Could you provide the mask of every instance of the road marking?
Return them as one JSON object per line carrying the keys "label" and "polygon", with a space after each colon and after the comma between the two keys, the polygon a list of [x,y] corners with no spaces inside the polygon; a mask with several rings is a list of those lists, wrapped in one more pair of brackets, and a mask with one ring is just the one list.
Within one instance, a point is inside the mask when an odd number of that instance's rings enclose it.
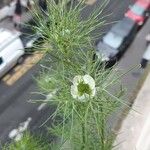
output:
{"label": "road marking", "polygon": [[86,0],[85,4],[89,5],[93,5],[97,0]]}
{"label": "road marking", "polygon": [[14,139],[16,141],[22,140],[21,139],[23,135],[23,132],[28,128],[29,124],[32,120],[31,116],[30,118],[29,116],[26,121],[19,124],[18,128],[14,129],[9,132],[8,136],[10,139]]}
{"label": "road marking", "polygon": [[18,65],[13,69],[14,73],[12,75],[11,73],[6,75],[2,80],[3,81],[4,81],[6,85],[10,86],[12,85],[18,80],[30,69],[43,57],[44,53],[34,53],[33,55],[29,56],[25,59],[24,63],[20,65]]}
{"label": "road marking", "polygon": [[22,65],[17,65],[13,70],[16,72],[20,70],[21,66]]}
{"label": "road marking", "polygon": [[48,104],[45,102],[43,102],[49,100],[54,96],[52,95],[56,94],[56,90],[54,90],[54,91],[50,93],[47,95],[45,101],[44,99],[42,104],[38,106],[37,110],[40,111]]}
{"label": "road marking", "polygon": [[12,77],[10,76],[12,75],[8,74],[4,76],[2,80],[5,82],[6,81],[10,78]]}
{"label": "road marking", "polygon": [[[97,0],[85,0],[85,4],[89,5],[93,5]],[[81,0],[79,0],[79,1],[80,1]]]}
{"label": "road marking", "polygon": [[42,103],[42,104],[38,106],[37,110],[40,111],[45,107],[47,103]]}

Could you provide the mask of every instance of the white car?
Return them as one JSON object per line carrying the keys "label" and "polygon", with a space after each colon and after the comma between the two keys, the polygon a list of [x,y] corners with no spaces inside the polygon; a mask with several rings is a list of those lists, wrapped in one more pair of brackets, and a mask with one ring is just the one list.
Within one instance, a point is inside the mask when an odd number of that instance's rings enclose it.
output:
{"label": "white car", "polygon": [[24,51],[24,47],[22,42],[20,38],[20,33],[16,31],[13,32],[6,29],[2,29],[4,28],[0,29],[0,77],[1,77],[13,67],[20,61],[25,52]]}

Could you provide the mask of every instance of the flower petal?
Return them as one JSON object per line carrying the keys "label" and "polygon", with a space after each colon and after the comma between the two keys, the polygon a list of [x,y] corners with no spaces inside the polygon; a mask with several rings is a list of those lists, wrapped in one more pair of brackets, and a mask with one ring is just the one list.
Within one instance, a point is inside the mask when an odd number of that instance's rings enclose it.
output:
{"label": "flower petal", "polygon": [[76,85],[72,85],[71,88],[71,95],[74,97],[72,98],[77,98],[78,96],[78,90]]}
{"label": "flower petal", "polygon": [[85,94],[81,95],[83,96],[78,96],[78,100],[81,101],[83,101],[85,98]]}
{"label": "flower petal", "polygon": [[93,88],[92,90],[91,97],[94,97],[96,93],[96,88]]}
{"label": "flower petal", "polygon": [[89,97],[89,95],[87,95],[86,93],[81,96],[78,96],[78,101],[82,102],[86,102]]}
{"label": "flower petal", "polygon": [[[95,82],[93,78],[89,75],[83,75],[85,76],[78,75],[74,77],[73,80],[73,85],[71,87],[71,93],[72,97],[78,101],[83,102],[85,102],[90,98],[94,97],[96,93]],[[83,88],[82,92],[78,90],[81,89],[78,87],[81,82],[81,86],[83,83],[83,85],[82,89]],[[86,89],[86,87],[83,86],[89,86],[87,87],[91,89]],[[91,92],[90,92],[87,90],[91,90]],[[88,85],[85,85],[86,84]]]}
{"label": "flower petal", "polygon": [[80,81],[81,82],[83,80],[81,75],[78,75],[74,77],[73,80],[73,85],[78,85]]}
{"label": "flower petal", "polygon": [[91,89],[94,89],[95,87],[95,82],[93,78],[89,75],[84,75],[83,78],[84,82],[89,85]]}

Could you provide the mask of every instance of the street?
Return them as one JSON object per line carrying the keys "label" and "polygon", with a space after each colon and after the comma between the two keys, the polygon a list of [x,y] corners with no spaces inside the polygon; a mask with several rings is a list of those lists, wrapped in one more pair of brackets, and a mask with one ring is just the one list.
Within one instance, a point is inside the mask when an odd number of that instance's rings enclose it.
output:
{"label": "street", "polygon": [[[38,74],[40,67],[37,63],[42,57],[42,56],[36,54],[32,56],[26,56],[24,62],[19,66],[14,67],[8,74],[1,79],[0,84],[0,141],[3,143],[10,139],[8,135],[14,129],[18,128],[20,123],[25,122],[28,118],[32,119],[28,127],[32,131],[40,129],[40,125],[46,120],[55,109],[53,106],[49,106],[36,103],[35,105],[27,101],[32,100],[42,99],[46,98],[36,94],[32,94],[38,90],[36,83],[34,79]],[[144,26],[138,33],[135,39],[126,52],[120,61],[118,67],[121,70],[126,71],[130,68],[139,64],[141,58],[145,48],[145,41],[144,37],[150,31],[149,27],[150,23],[149,19]],[[134,0],[126,0],[126,2],[118,0],[111,0],[107,7],[105,9],[104,14],[108,14],[113,13],[107,18],[107,22],[113,22],[123,18],[124,13],[128,8],[129,4],[132,4]],[[141,69],[135,69],[126,75],[122,80],[123,84],[127,89],[127,93],[128,97],[131,95],[142,73]],[[101,3],[101,2],[97,0],[94,4],[90,4],[83,12],[83,17],[86,17],[87,13],[94,9],[94,7],[98,7]],[[11,23],[9,19],[7,19],[0,23],[0,27],[7,27],[11,29],[13,25]],[[99,29],[99,33],[108,31],[112,25],[112,23],[102,28],[104,29]],[[128,101],[127,97],[125,100]],[[114,125],[115,127],[115,122]]]}

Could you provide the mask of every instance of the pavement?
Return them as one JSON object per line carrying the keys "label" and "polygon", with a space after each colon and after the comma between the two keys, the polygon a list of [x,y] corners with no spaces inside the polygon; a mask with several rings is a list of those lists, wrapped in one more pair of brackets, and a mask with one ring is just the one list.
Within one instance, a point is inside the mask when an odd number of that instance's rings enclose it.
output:
{"label": "pavement", "polygon": [[118,133],[118,135],[115,144],[121,143],[117,146],[116,150],[150,150],[150,73],[149,73],[144,83],[135,100],[131,110],[128,115],[123,122],[121,127]]}

